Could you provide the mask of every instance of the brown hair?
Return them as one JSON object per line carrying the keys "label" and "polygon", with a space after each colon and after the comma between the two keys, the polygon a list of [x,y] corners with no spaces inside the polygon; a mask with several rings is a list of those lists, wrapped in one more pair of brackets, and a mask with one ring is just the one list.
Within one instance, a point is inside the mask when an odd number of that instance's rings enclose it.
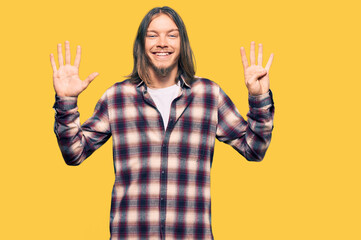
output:
{"label": "brown hair", "polygon": [[145,39],[148,27],[154,16],[163,13],[168,15],[174,22],[178,28],[180,36],[181,43],[180,50],[180,56],[178,62],[178,75],[182,74],[183,77],[187,84],[191,84],[194,79],[195,69],[193,60],[194,56],[192,51],[190,45],[187,33],[186,28],[180,16],[170,7],[165,6],[163,7],[157,7],[150,10],[143,19],[138,29],[137,35],[134,44],[133,52],[134,64],[132,73],[127,77],[130,77],[130,81],[134,83],[138,83],[144,80],[147,84],[150,82],[150,78],[147,65],[148,67],[147,57],[145,53]]}

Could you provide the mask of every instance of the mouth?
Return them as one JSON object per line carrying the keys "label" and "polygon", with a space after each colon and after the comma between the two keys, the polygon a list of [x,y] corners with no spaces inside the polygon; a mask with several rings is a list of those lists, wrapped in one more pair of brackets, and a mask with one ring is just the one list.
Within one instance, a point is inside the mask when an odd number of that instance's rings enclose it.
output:
{"label": "mouth", "polygon": [[158,56],[168,56],[174,53],[172,52],[154,52],[151,54]]}

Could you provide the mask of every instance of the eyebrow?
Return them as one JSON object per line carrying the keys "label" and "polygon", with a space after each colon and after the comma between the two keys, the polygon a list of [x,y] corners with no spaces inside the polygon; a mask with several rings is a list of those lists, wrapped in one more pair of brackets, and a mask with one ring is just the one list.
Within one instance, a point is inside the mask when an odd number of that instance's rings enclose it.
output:
{"label": "eyebrow", "polygon": [[[170,33],[168,32],[178,31],[179,33],[179,29],[172,29],[166,32]],[[158,33],[156,30],[147,30],[147,32],[153,32]]]}

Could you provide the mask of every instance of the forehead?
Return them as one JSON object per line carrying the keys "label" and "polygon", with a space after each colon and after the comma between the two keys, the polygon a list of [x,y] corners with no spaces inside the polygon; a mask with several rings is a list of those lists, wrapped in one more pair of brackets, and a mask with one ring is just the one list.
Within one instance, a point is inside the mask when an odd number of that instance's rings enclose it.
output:
{"label": "forehead", "polygon": [[154,16],[149,25],[147,31],[157,31],[157,32],[161,31],[178,30],[178,28],[174,21],[166,14],[161,13],[159,14]]}

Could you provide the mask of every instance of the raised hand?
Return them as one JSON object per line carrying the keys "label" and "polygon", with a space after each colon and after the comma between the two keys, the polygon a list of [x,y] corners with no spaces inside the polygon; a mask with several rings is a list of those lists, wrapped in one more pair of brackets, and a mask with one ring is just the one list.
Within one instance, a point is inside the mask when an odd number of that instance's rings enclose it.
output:
{"label": "raised hand", "polygon": [[263,94],[268,92],[270,84],[269,79],[269,70],[271,66],[273,59],[273,53],[271,54],[269,59],[264,69],[262,65],[263,57],[262,48],[262,44],[258,44],[258,62],[256,66],[255,46],[255,42],[251,42],[250,57],[250,65],[248,65],[248,62],[244,47],[241,47],[241,56],[244,70],[245,80],[246,85],[248,89],[249,94],[253,96]]}
{"label": "raised hand", "polygon": [[52,66],[53,72],[53,83],[55,91],[58,96],[68,96],[77,97],[81,92],[85,90],[90,83],[99,74],[95,72],[91,74],[83,81],[79,78],[79,67],[81,55],[81,48],[79,45],[77,48],[75,60],[73,65],[71,65],[71,59],[69,41],[65,41],[65,66],[63,61],[62,48],[61,44],[58,44],[57,48],[58,54],[59,69],[57,69],[53,54],[50,54],[50,61]]}

